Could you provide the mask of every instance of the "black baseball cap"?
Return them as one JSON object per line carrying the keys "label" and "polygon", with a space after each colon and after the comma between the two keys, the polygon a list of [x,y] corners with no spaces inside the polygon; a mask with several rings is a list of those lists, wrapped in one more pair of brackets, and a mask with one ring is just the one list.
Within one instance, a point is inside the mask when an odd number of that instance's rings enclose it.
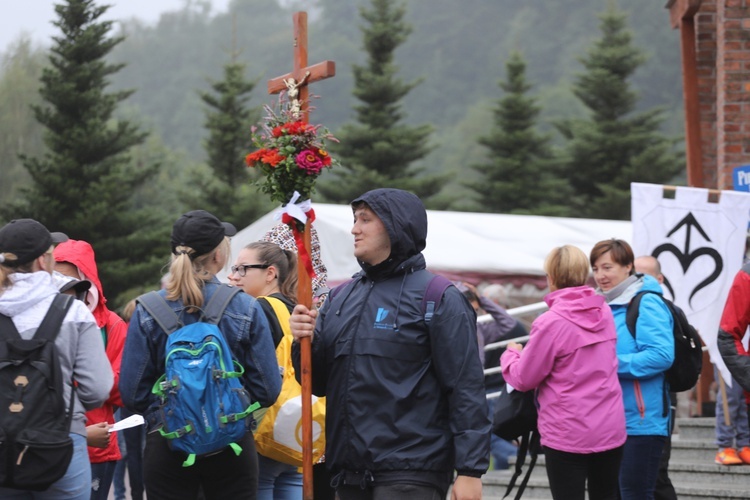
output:
{"label": "black baseball cap", "polygon": [[14,219],[0,229],[0,254],[15,254],[15,260],[3,255],[4,265],[10,267],[15,267],[29,263],[46,252],[51,246],[69,240],[66,235],[58,232],[50,233],[45,226],[33,219]]}
{"label": "black baseball cap", "polygon": [[63,274],[57,271],[53,271],[52,276],[53,276],[53,280],[60,293],[64,293],[73,290],[76,296],[80,296],[84,292],[88,291],[92,285],[90,281],[86,280],[80,280]]}
{"label": "black baseball cap", "polygon": [[238,232],[235,226],[227,222],[223,222],[205,210],[194,210],[183,215],[174,223],[171,238],[171,245],[172,253],[176,254],[176,248],[180,246],[188,247],[194,250],[196,254],[191,254],[191,259],[208,253],[219,245],[225,236],[232,237]]}

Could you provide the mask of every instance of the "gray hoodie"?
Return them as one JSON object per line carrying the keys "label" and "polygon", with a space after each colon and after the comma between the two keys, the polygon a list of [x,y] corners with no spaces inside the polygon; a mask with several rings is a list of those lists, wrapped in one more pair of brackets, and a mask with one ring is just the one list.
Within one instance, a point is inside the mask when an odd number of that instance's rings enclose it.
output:
{"label": "gray hoodie", "polygon": [[[67,313],[55,342],[59,353],[64,384],[64,399],[68,408],[71,386],[71,375],[77,383],[75,394],[74,412],[71,424],[71,432],[86,436],[85,411],[101,406],[108,397],[114,381],[112,370],[105,353],[102,336],[91,313],[83,302],[75,300]],[[0,293],[0,314],[10,316],[23,339],[32,338],[58,291],[49,272],[42,271],[31,273],[15,273],[10,276],[13,285]]]}

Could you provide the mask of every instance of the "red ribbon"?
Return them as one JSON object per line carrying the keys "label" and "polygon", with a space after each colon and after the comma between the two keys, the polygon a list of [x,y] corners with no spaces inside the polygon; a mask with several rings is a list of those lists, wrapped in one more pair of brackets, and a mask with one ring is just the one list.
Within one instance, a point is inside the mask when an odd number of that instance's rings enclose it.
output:
{"label": "red ribbon", "polygon": [[[298,230],[297,220],[293,218],[287,213],[282,213],[282,222],[290,226],[292,230],[295,241],[298,251],[298,258],[299,260],[306,270],[311,279],[316,276],[312,263],[311,256],[308,252],[304,244],[303,233]],[[312,208],[305,213],[310,224],[315,220],[315,214]]]}

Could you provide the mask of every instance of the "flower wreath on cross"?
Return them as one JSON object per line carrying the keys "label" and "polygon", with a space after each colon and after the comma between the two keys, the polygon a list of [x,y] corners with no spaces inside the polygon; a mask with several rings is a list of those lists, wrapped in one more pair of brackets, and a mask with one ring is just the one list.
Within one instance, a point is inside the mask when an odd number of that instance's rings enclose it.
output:
{"label": "flower wreath on cross", "polygon": [[310,258],[304,246],[302,235],[307,220],[314,221],[315,216],[311,203],[311,196],[315,191],[315,181],[324,169],[338,165],[337,161],[330,157],[326,148],[326,141],[338,142],[326,128],[320,125],[312,125],[301,120],[281,94],[277,106],[278,112],[269,106],[264,106],[266,115],[260,129],[254,126],[251,130],[251,141],[256,150],[246,156],[247,167],[259,169],[263,176],[253,182],[274,201],[282,204],[282,221],[291,227],[297,244],[299,259],[311,277],[315,276]]}

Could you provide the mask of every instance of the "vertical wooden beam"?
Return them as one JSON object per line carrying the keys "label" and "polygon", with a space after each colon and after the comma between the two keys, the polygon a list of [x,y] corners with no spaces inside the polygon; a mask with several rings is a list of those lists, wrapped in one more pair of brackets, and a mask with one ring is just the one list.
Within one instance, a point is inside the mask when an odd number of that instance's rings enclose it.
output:
{"label": "vertical wooden beam", "polygon": [[687,167],[687,184],[692,187],[706,187],[702,164],[702,145],[700,121],[700,102],[698,88],[695,24],[694,16],[680,20],[680,32],[683,78],[683,90],[685,117]]}

